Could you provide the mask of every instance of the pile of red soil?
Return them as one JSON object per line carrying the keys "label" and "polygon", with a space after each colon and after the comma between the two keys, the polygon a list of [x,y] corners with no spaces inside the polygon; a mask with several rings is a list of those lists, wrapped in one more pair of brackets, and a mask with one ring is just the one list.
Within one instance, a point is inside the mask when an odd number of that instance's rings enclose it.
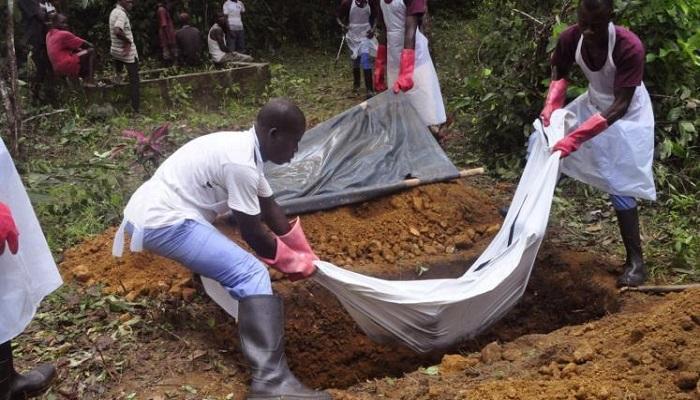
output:
{"label": "pile of red soil", "polygon": [[[406,262],[418,263],[426,259],[435,259],[470,249],[477,244],[480,249],[499,228],[496,207],[485,193],[460,181],[416,188],[396,195],[360,204],[302,216],[302,225],[312,246],[321,259],[364,273],[381,276],[396,275],[402,270],[398,265]],[[191,274],[175,262],[146,252],[131,254],[126,250],[124,258],[116,258],[110,255],[114,228],[104,233],[68,250],[61,265],[61,270],[66,280],[76,280],[89,285],[102,284],[106,292],[124,294],[130,299],[143,295],[154,295],[166,293],[190,300],[193,294]],[[245,247],[235,229],[222,221],[218,226],[225,234]]]}
{"label": "pile of red soil", "polygon": [[[499,217],[491,196],[460,181],[422,187],[361,204],[302,216],[302,223],[310,241],[320,258],[359,272],[385,278],[416,279],[460,276],[481,252],[498,229]],[[278,279],[273,287],[285,300],[287,352],[291,368],[305,382],[315,387],[346,387],[375,377],[402,376],[407,372],[438,363],[444,353],[417,354],[399,344],[379,345],[368,339],[338,302],[334,295],[312,281],[290,282]],[[135,297],[142,295],[165,295],[195,300],[186,307],[199,310],[191,316],[183,315],[181,309],[168,317],[154,317],[153,323],[170,325],[174,334],[201,349],[226,349],[226,355],[219,360],[238,376],[231,383],[244,390],[248,370],[240,365],[242,358],[233,320],[215,305],[197,296],[189,272],[172,261],[146,253],[126,254],[121,260],[111,256],[112,229],[67,252],[61,267],[65,278],[78,280],[88,285],[101,284],[105,291]],[[614,293],[614,278],[607,261],[595,255],[545,247],[541,252],[527,290],[519,305],[483,336],[455,347],[452,352],[476,351],[492,340],[506,341],[533,332],[541,333],[602,317],[618,308]],[[153,378],[149,371],[159,366],[155,363],[138,361],[125,378],[135,389],[149,384]],[[235,229],[224,223],[218,227],[234,240],[240,241]],[[157,349],[167,345],[160,339],[151,344]],[[174,349],[181,346],[180,339],[173,339]]]}

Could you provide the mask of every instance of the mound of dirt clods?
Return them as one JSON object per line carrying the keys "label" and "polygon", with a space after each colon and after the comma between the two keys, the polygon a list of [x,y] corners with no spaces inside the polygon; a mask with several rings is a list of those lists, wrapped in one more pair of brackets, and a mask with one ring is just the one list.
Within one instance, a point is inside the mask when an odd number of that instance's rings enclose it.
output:
{"label": "mound of dirt clods", "polygon": [[358,385],[345,391],[335,391],[336,398],[347,400],[386,398],[395,399],[546,399],[700,399],[698,379],[700,372],[700,290],[658,297],[638,294],[626,295],[621,312],[590,323],[565,327],[546,335],[538,334],[522,336],[511,342],[504,343],[494,342],[483,347],[480,352],[465,354],[446,355],[438,365],[411,373],[400,379],[383,379]]}
{"label": "mound of dirt clods", "polygon": [[[499,219],[495,206],[489,196],[477,189],[458,181],[421,187],[392,196],[361,204],[302,216],[302,225],[313,248],[321,259],[364,273],[379,276],[392,275],[400,278],[402,269],[397,264],[420,261],[427,258],[433,259],[472,248],[497,232]],[[90,285],[98,283],[103,285],[106,292],[122,294],[132,299],[142,295],[153,295],[165,293],[190,299],[194,293],[191,274],[175,262],[147,253],[126,254],[122,259],[111,256],[111,248],[115,230],[111,229],[67,251],[60,268],[66,280],[76,280]],[[216,225],[227,235],[245,247],[234,228],[223,219]]]}

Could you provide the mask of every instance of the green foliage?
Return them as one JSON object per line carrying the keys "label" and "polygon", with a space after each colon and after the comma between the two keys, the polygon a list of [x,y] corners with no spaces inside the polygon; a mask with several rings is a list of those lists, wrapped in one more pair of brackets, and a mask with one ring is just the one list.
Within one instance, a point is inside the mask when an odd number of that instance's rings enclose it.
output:
{"label": "green foliage", "polygon": [[64,165],[59,168],[42,159],[31,160],[26,167],[33,172],[24,174],[26,186],[36,212],[40,217],[43,229],[51,248],[58,251],[84,237],[91,234],[99,233],[104,227],[118,222],[120,217],[125,194],[121,188],[122,184],[118,178],[123,169],[109,160],[96,156],[90,160],[70,165]]}
{"label": "green foliage", "polygon": [[675,257],[675,263],[676,267],[685,271],[691,271],[686,273],[693,275],[697,275],[696,278],[700,280],[700,269],[697,268],[700,263],[700,236],[697,229],[700,224],[700,197],[698,194],[692,195],[672,194],[664,204],[670,209],[671,227],[670,235],[673,240],[672,244]]}
{"label": "green foliage", "polygon": [[[545,89],[543,79],[549,76],[546,51],[551,42],[551,28],[556,25],[556,30],[562,30],[562,24],[558,24],[558,2],[507,1],[503,2],[482,2],[478,13],[479,17],[472,22],[471,42],[456,46],[454,40],[465,41],[461,38],[437,38],[446,41],[446,46],[439,48],[438,53],[447,52],[452,58],[447,64],[456,63],[455,85],[443,85],[447,101],[448,109],[467,118],[470,124],[463,128],[471,132],[471,144],[482,149],[488,149],[489,154],[500,153],[517,157],[524,141],[524,134],[529,134],[530,124],[539,111]],[[435,35],[440,35],[439,30],[447,27],[436,22]]]}

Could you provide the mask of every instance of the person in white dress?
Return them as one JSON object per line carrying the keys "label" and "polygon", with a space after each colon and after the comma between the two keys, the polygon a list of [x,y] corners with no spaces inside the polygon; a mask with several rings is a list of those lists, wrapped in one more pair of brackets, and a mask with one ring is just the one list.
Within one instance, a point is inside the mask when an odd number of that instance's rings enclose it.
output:
{"label": "person in white dress", "polygon": [[427,11],[427,0],[371,0],[379,4],[380,16],[378,20],[379,34],[379,45],[374,72],[374,89],[379,92],[387,89],[385,74],[388,78],[388,85],[396,95],[402,92],[409,97],[410,102],[423,122],[437,136],[437,128],[446,121],[446,114],[437,74],[430,56],[427,39],[420,29],[422,17]]}
{"label": "person in white dress", "polygon": [[41,364],[25,374],[18,373],[15,369],[11,341],[23,332],[32,320],[41,301],[46,296],[62,285],[62,280],[22,182],[6,146],[0,138],[0,400],[8,400],[23,399],[40,395],[49,388],[56,375],[56,369],[50,364]]}
{"label": "person in white dress", "polygon": [[377,53],[378,44],[375,34],[376,22],[378,13],[370,4],[368,0],[342,0],[336,12],[336,20],[345,33],[345,41],[350,51],[350,56],[353,74],[353,94],[358,94],[360,87],[361,70],[364,75],[366,98],[374,96],[372,71],[373,61]]}

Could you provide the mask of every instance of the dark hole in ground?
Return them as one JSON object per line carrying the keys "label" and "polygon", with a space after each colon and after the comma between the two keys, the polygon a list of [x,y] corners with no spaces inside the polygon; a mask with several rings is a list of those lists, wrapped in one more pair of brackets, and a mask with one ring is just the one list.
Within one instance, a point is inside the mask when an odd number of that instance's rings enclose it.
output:
{"label": "dark hole in ground", "polygon": [[[284,298],[286,310],[286,342],[288,361],[295,374],[305,383],[318,388],[345,388],[368,379],[387,377],[400,377],[419,368],[437,364],[445,353],[468,352],[478,351],[491,341],[507,342],[527,334],[550,332],[564,326],[584,323],[617,311],[619,307],[614,274],[610,274],[607,261],[593,254],[549,248],[545,245],[538,258],[526,291],[518,304],[501,320],[477,338],[463,342],[451,349],[430,354],[418,354],[400,344],[382,345],[372,342],[353,321],[334,295],[319,285],[310,281],[294,284],[284,281],[274,282],[274,290]],[[194,323],[201,327],[196,330],[207,336],[203,340],[221,350],[230,363],[242,365],[244,360],[239,347],[235,325],[231,323],[231,318],[211,303],[206,315],[199,315],[189,322],[181,319],[172,322],[176,327]],[[416,265],[402,269],[402,273],[379,277],[390,279],[421,279],[454,278],[460,276],[473,261],[452,260],[435,265],[427,263],[417,264],[425,268],[418,278]],[[212,318],[216,320],[210,331],[201,330],[202,318]]]}
{"label": "dark hole in ground", "polygon": [[[391,376],[398,377],[407,372],[438,363],[444,353],[418,354],[401,345],[379,345],[368,339],[331,293],[315,283],[291,285],[287,283],[275,283],[275,290],[284,297],[287,313],[286,329],[287,353],[292,370],[306,383],[315,387],[327,387],[344,388],[368,379]],[[567,325],[578,324],[597,319],[618,309],[618,305],[613,276],[607,273],[604,262],[586,253],[574,253],[557,250],[544,250],[538,259],[526,292],[518,305],[500,321],[481,336],[463,343],[448,352],[477,351],[492,340],[509,341],[526,334],[548,332]],[[420,279],[447,278],[460,276],[471,262],[457,261],[438,265],[428,265]],[[241,353],[237,351],[232,356],[242,361]],[[408,279],[407,273],[400,279]],[[238,343],[231,343],[237,349]]]}

